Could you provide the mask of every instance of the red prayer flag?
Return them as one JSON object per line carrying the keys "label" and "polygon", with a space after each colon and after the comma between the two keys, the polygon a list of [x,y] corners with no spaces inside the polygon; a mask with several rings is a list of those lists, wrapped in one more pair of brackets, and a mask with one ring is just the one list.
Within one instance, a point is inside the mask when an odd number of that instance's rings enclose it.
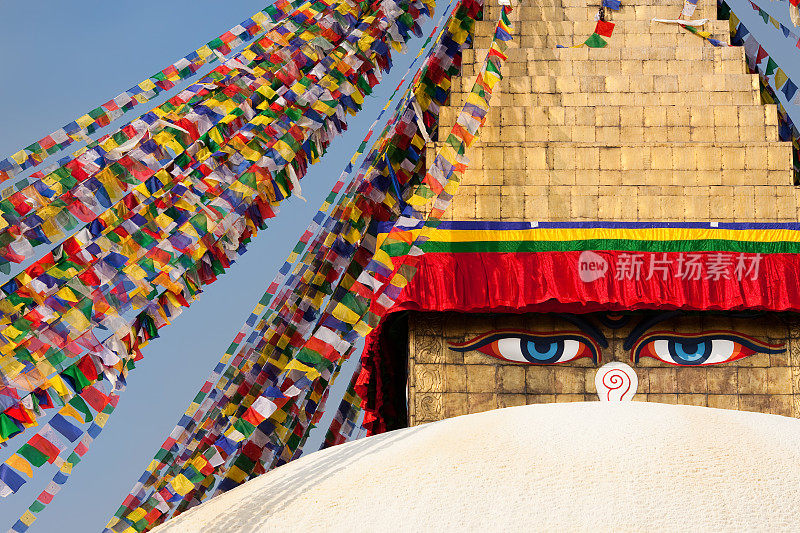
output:
{"label": "red prayer flag", "polygon": [[765,49],[761,46],[759,46],[759,47],[756,58],[756,63],[760,63],[764,58],[768,57],[768,55]]}
{"label": "red prayer flag", "polygon": [[84,375],[91,381],[97,381],[98,375],[97,369],[95,364],[90,357],[86,355],[78,362],[77,366]]}
{"label": "red prayer flag", "polygon": [[87,402],[95,411],[100,412],[108,404],[108,397],[94,387],[86,387],[80,393],[81,398]]}
{"label": "red prayer flag", "polygon": [[55,445],[37,433],[27,443],[46,456],[49,463],[53,463],[54,459],[60,454],[60,449]]}
{"label": "red prayer flag", "polygon": [[248,408],[246,412],[242,416],[243,419],[255,426],[257,426],[266,419],[252,408]]}
{"label": "red prayer flag", "polygon": [[80,442],[76,447],[74,451],[76,454],[82,457],[83,456],[88,452],[88,447],[82,442]]}
{"label": "red prayer flag", "polygon": [[21,422],[29,424],[35,422],[35,420],[30,414],[27,410],[23,409],[20,405],[16,405],[6,410],[4,413],[10,417]]}
{"label": "red prayer flag", "polygon": [[596,26],[595,31],[598,35],[607,37],[611,37],[612,35],[615,24],[614,23],[600,20],[598,20]]}

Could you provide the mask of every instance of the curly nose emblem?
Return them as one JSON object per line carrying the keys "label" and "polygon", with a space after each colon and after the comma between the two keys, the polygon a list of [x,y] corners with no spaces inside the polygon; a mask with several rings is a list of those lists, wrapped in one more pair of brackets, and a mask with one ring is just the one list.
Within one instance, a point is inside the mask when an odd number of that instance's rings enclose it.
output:
{"label": "curly nose emblem", "polygon": [[621,362],[610,362],[599,368],[595,377],[595,385],[600,401],[631,401],[637,390],[638,386],[638,378],[633,368],[626,364]]}

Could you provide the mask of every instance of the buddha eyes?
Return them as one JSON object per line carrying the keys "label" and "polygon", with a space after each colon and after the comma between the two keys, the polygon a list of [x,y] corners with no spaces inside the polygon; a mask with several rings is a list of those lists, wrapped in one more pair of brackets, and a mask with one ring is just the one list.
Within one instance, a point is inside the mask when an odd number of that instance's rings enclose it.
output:
{"label": "buddha eyes", "polygon": [[695,366],[712,365],[730,362],[758,353],[774,354],[784,352],[784,345],[771,345],[752,338],[731,332],[707,332],[690,335],[678,335],[668,332],[654,332],[645,336],[634,345],[631,358],[637,363],[643,356],[659,360],[669,364],[680,366]]}
{"label": "buddha eyes", "polygon": [[494,331],[475,338],[465,343],[451,345],[450,349],[457,352],[466,352],[475,350],[494,357],[508,361],[531,364],[545,365],[563,363],[583,358],[591,358],[595,363],[598,361],[599,349],[593,340],[578,332],[555,332],[546,334],[512,331]]}
{"label": "buddha eyes", "polygon": [[[678,334],[662,331],[647,334],[637,341],[632,348],[631,358],[637,364],[641,358],[652,358],[675,366],[703,366],[732,362],[759,353],[773,354],[785,352],[785,345],[772,345],[747,336],[728,331],[712,331],[695,334]],[[572,331],[560,331],[549,333],[536,333],[508,330],[504,331],[492,331],[461,344],[452,344],[450,349],[461,353],[476,350],[493,357],[511,362],[539,365],[548,365],[564,363],[590,357],[596,365],[600,359],[600,349],[596,341],[580,332]]]}

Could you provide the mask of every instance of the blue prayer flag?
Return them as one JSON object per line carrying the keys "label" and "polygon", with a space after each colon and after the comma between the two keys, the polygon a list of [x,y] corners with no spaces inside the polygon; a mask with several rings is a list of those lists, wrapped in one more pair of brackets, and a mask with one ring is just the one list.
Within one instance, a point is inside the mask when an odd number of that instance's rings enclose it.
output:
{"label": "blue prayer flag", "polygon": [[4,482],[13,492],[17,492],[19,489],[25,482],[24,478],[21,476],[9,466],[3,463],[4,464],[0,464],[0,481]]}
{"label": "blue prayer flag", "polygon": [[789,101],[791,101],[798,88],[790,79],[787,79],[781,90]]}
{"label": "blue prayer flag", "polygon": [[71,442],[75,442],[83,433],[80,429],[65,419],[61,414],[57,413],[49,422],[50,426],[61,434]]}

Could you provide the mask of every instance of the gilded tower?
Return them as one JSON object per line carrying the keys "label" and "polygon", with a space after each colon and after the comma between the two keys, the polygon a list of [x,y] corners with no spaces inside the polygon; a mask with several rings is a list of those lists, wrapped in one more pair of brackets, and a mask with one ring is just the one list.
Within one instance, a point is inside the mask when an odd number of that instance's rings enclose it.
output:
{"label": "gilded tower", "polygon": [[[475,233],[544,227],[552,234],[562,231],[618,232],[625,240],[647,230],[654,243],[672,231],[778,231],[798,222],[798,200],[793,186],[791,145],[779,142],[776,106],[762,105],[757,76],[747,74],[743,47],[714,47],[679,26],[652,22],[653,17],[672,18],[682,6],[659,0],[631,0],[606,16],[615,26],[607,48],[574,47],[593,32],[597,8],[579,0],[541,0],[516,6],[512,14],[515,44],[508,54],[503,79],[478,140],[468,152],[469,167],[447,215],[454,228]],[[689,271],[692,247],[670,256],[623,254],[624,264],[602,260],[602,275],[660,281],[667,301],[682,291],[682,280],[709,281],[691,297],[709,303],[689,309],[652,299],[638,303],[635,293],[600,301],[590,294],[570,308],[557,298],[543,297],[536,307],[494,302],[491,294],[480,304],[453,311],[433,311],[424,305],[411,305],[408,317],[408,417],[410,425],[524,403],[597,400],[594,378],[599,366],[613,360],[633,365],[639,382],[635,400],[690,404],[800,416],[800,344],[791,314],[732,302],[731,295],[746,291],[735,281],[758,284],[760,255],[744,257],[735,246],[705,257],[695,273]],[[492,4],[477,27],[474,48],[465,52],[462,75],[454,84],[449,108],[443,109],[438,138],[445,138],[482,63],[500,7]],[[462,290],[491,291],[538,272],[509,267],[507,281],[489,273]],[[716,20],[716,4],[702,1],[693,17],[710,19],[703,28],[727,43],[728,22]],[[571,274],[560,281],[581,295],[581,281]],[[731,291],[716,290],[713,282],[732,280]],[[585,250],[575,268],[593,266]],[[692,242],[710,243],[718,234],[705,233]],[[446,239],[458,241],[457,231],[451,231]],[[509,243],[508,251],[523,250]]]}

